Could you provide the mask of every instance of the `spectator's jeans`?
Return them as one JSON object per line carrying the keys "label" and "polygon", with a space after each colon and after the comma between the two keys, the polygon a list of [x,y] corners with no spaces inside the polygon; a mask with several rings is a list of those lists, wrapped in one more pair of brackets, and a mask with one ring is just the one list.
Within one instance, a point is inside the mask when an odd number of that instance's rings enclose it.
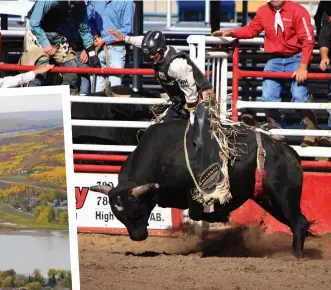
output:
{"label": "spectator's jeans", "polygon": [[[90,76],[88,75],[78,74],[79,91],[80,95],[90,95],[91,87]],[[77,59],[77,63],[78,67],[88,67],[88,63],[82,64],[80,62],[80,57],[81,51],[76,51]]]}
{"label": "spectator's jeans", "polygon": [[[295,72],[299,68],[302,54],[299,53],[293,56],[285,58],[281,57],[276,57],[269,60],[265,66],[264,71],[271,72]],[[267,102],[281,102],[281,93],[284,87],[286,80],[284,79],[264,79],[262,83],[262,101]],[[309,95],[306,80],[304,83],[298,84],[294,78],[291,83],[292,102],[304,103],[309,100]],[[277,124],[277,128],[281,128],[283,126],[283,122],[277,109],[269,109],[269,116],[275,120]]]}
{"label": "spectator's jeans", "polygon": [[[108,46],[109,66],[111,68],[124,68],[125,62],[126,50],[124,45],[121,45],[117,46]],[[99,92],[104,91],[105,87],[105,79],[103,75],[101,75],[96,77],[96,92]],[[121,85],[122,81],[122,76],[118,75],[114,75],[116,76],[111,76],[109,77],[110,85],[112,86],[116,86]],[[106,60],[104,51],[105,50],[101,49],[98,55],[101,65],[102,69],[106,67]],[[91,80],[91,82],[93,77],[92,75]]]}
{"label": "spectator's jeans", "polygon": [[[77,74],[71,73],[67,73],[63,74],[63,80],[62,85],[69,85],[70,87],[70,93],[75,95],[78,94],[78,78]],[[60,34],[55,32],[47,32],[46,35],[50,43],[55,46],[56,45],[61,42],[66,41],[66,38]],[[45,84],[46,78],[46,73],[42,74],[39,74],[34,80],[30,82],[29,86],[33,87],[34,86],[42,86]],[[63,63],[57,63],[57,65],[61,65],[65,67],[77,67],[77,60],[73,59]],[[46,59],[47,60],[40,60],[40,59],[36,62],[36,66],[39,66],[43,64],[49,64],[50,61]]]}

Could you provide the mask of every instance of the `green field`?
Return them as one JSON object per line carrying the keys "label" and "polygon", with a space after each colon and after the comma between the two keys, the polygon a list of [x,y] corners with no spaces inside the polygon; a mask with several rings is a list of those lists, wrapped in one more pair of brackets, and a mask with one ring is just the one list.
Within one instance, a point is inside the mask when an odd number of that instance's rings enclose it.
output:
{"label": "green field", "polygon": [[3,214],[9,216],[18,217],[16,218],[21,219],[33,221],[35,220],[35,217],[31,214],[20,211],[8,205],[9,204],[0,203],[0,216]]}
{"label": "green field", "polygon": [[36,222],[36,218],[32,215],[15,209],[8,204],[0,203],[0,228],[17,228],[40,229],[48,229],[67,230],[69,226],[65,225],[53,224],[54,223],[48,224],[40,224]]}

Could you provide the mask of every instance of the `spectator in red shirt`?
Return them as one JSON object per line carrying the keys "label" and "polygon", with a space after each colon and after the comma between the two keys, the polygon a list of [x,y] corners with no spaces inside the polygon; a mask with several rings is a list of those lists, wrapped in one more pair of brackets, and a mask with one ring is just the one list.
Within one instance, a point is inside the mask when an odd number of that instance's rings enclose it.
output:
{"label": "spectator in red shirt", "polygon": [[[263,30],[265,31],[264,42],[264,48],[266,52],[271,54],[271,58],[265,66],[264,71],[273,72],[293,72],[291,85],[292,101],[301,103],[310,101],[307,85],[307,80],[308,68],[312,58],[312,52],[315,44],[314,37],[314,31],[310,21],[310,16],[307,10],[303,6],[291,1],[287,1],[271,0],[266,4],[259,8],[254,19],[247,26],[234,30],[222,30],[216,31],[211,35],[216,36],[231,36],[238,39],[247,39],[257,37]],[[286,79],[264,79],[262,85],[262,101],[269,102],[277,102],[282,100],[280,96],[285,84]],[[267,123],[263,125],[263,129],[282,128],[283,123],[278,110],[267,109],[266,111]],[[318,129],[317,121],[315,116],[311,110],[299,110],[302,114],[304,123],[307,129]],[[250,114],[244,114],[241,120],[247,124],[255,126],[256,122]],[[316,140],[314,137],[305,137],[301,145],[306,146],[315,144]]]}

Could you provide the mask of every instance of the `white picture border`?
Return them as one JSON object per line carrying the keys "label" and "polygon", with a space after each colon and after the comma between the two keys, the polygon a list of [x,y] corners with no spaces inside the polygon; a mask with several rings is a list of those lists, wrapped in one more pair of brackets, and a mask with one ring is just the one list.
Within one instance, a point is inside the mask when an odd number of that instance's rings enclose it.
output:
{"label": "white picture border", "polygon": [[72,146],[72,139],[71,114],[70,89],[68,85],[64,85],[60,86],[35,87],[13,88],[0,88],[0,97],[23,96],[28,99],[29,96],[42,95],[46,98],[53,97],[54,99],[54,95],[60,95],[62,99],[63,122],[64,132],[64,144],[66,168],[67,195],[68,203],[68,220],[70,252],[70,263],[72,279],[72,289],[80,290],[79,260],[78,251],[78,243],[76,217],[76,205],[75,196],[71,193],[75,193],[73,155]]}
{"label": "white picture border", "polygon": [[65,152],[66,172],[67,190],[68,202],[69,228],[70,250],[71,267],[72,279],[72,289],[76,290],[80,290],[80,274],[79,265],[78,242],[76,213],[75,187],[74,176],[74,167],[72,139],[71,112],[70,90],[69,86],[62,86],[62,98],[63,116],[64,136]]}

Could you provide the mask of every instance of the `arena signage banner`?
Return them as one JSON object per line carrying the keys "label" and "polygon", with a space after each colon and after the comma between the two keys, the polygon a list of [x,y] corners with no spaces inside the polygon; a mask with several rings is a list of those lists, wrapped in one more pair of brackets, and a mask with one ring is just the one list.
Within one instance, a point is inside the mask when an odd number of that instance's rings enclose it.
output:
{"label": "arena signage banner", "polygon": [[[98,184],[108,184],[112,183],[116,187],[118,180],[117,174],[105,174],[83,173],[74,173],[74,174],[76,205],[76,211],[77,225],[80,231],[84,231],[84,228],[108,228],[125,229],[125,227],[113,214],[110,207],[108,197],[105,195],[89,190],[89,187]],[[148,229],[159,229],[163,230],[172,228],[172,213],[170,208],[166,208],[155,207],[150,216]]]}

